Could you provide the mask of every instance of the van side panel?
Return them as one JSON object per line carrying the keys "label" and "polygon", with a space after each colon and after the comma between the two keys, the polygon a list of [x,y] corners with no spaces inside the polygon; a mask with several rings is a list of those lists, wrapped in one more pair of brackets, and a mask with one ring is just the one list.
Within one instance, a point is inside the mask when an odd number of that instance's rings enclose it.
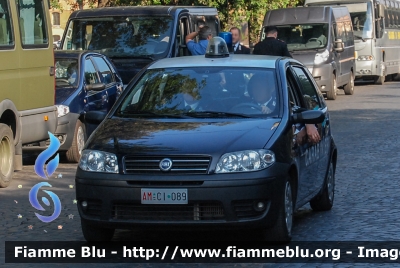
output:
{"label": "van side panel", "polygon": [[[45,140],[48,138],[48,131],[54,132],[57,125],[57,113],[54,104],[55,95],[54,86],[54,77],[50,75],[50,68],[54,66],[53,47],[50,40],[48,46],[23,48],[21,33],[30,29],[32,33],[32,44],[37,44],[36,38],[51,37],[51,24],[48,12],[49,8],[47,0],[42,0],[42,14],[45,16],[42,22],[31,12],[25,12],[24,16],[31,18],[33,24],[28,27],[28,22],[23,22],[18,15],[18,2],[9,0],[10,16],[12,19],[12,30],[14,38],[15,48],[0,50],[0,116],[1,122],[14,126],[12,128],[14,135],[14,143],[17,145],[16,154],[21,154],[19,145],[23,144]],[[28,6],[25,9],[33,9]],[[39,27],[46,30],[45,33]],[[15,124],[9,122],[16,121]]]}

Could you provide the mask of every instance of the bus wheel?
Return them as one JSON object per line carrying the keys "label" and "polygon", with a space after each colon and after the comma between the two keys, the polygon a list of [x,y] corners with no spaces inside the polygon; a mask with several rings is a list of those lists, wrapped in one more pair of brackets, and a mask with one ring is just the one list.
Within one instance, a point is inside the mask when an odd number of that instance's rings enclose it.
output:
{"label": "bus wheel", "polygon": [[332,78],[331,87],[329,91],[327,93],[327,99],[330,100],[335,100],[337,96],[337,87],[336,78],[335,74],[332,74]]}
{"label": "bus wheel", "polygon": [[9,126],[0,123],[0,187],[3,188],[7,187],[10,183],[12,179],[14,171],[14,145],[13,134]]}
{"label": "bus wheel", "polygon": [[344,86],[344,91],[346,95],[353,95],[354,93],[354,76],[352,72],[350,78],[350,79],[348,83]]}
{"label": "bus wheel", "polygon": [[385,81],[385,76],[379,76],[375,78],[375,84],[379,85],[383,85]]}

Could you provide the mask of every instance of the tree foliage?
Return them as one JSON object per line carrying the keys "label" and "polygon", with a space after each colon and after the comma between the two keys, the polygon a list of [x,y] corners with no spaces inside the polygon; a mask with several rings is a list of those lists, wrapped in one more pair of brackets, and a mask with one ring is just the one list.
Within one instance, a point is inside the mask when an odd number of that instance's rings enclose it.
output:
{"label": "tree foliage", "polygon": [[[249,39],[250,44],[258,41],[258,37],[263,21],[264,16],[267,11],[273,9],[291,7],[296,6],[301,0],[69,0],[73,9],[81,9],[85,3],[91,6],[125,6],[162,5],[194,5],[209,6],[217,8],[221,22],[222,30],[228,31],[230,27],[235,26],[239,27],[244,23],[248,23]],[[52,6],[57,4],[59,0],[51,0]]]}

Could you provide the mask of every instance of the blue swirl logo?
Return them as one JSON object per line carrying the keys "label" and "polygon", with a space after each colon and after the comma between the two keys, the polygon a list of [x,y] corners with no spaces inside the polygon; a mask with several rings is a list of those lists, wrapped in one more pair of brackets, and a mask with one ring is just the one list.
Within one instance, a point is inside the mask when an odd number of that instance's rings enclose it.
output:
{"label": "blue swirl logo", "polygon": [[[46,165],[46,161],[47,161],[56,153],[60,146],[60,142],[53,134],[49,132],[50,142],[49,147],[38,156],[35,162],[34,169],[37,175],[45,179],[47,179],[54,173],[58,166],[59,162],[59,153],[51,160]],[[51,191],[42,190],[49,195],[52,200],[54,204],[54,213],[50,216],[45,216],[35,213],[36,216],[43,222],[47,223],[52,221],[59,217],[61,210],[61,203],[59,197]],[[44,186],[53,187],[47,182],[42,182],[37,184],[32,187],[29,193],[29,200],[32,206],[38,210],[45,211],[45,210],[40,204],[37,197],[39,189]],[[50,202],[46,197],[42,197],[42,201],[46,206],[50,206]]]}

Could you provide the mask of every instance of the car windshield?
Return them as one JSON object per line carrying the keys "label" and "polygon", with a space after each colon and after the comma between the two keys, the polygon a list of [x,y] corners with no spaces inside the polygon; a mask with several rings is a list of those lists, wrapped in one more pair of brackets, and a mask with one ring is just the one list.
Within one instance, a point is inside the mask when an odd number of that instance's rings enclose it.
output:
{"label": "car windshield", "polygon": [[55,75],[56,87],[58,88],[73,87],[77,87],[78,85],[78,77],[79,73],[78,68],[78,60],[76,59],[64,59],[56,58],[55,61]]}
{"label": "car windshield", "polygon": [[98,51],[110,57],[149,57],[151,56],[160,57],[166,53],[169,46],[172,26],[172,17],[168,16],[152,17],[141,16],[131,17],[120,16],[118,17],[105,17],[78,19],[72,20],[69,24],[65,40],[63,45],[63,49],[68,50],[87,50]]}
{"label": "car windshield", "polygon": [[[295,25],[284,25],[278,26],[278,39],[284,41],[287,45],[289,51],[299,50],[318,49],[326,47],[328,39],[329,28],[329,24],[297,24]],[[265,30],[267,28],[264,28],[263,35],[264,36],[266,35]]]}
{"label": "car windshield", "polygon": [[233,117],[238,118],[261,117],[277,117],[279,109],[276,78],[274,69],[215,67],[192,67],[188,68],[172,68],[148,70],[136,84],[131,87],[114,115],[121,117],[152,117],[156,118],[163,117],[186,118],[222,118]]}
{"label": "car windshield", "polygon": [[372,28],[373,30],[372,22],[373,24],[372,15],[372,6],[371,2],[367,2],[369,3],[346,4],[350,14],[353,25],[353,30],[355,39],[365,39],[372,38]]}

